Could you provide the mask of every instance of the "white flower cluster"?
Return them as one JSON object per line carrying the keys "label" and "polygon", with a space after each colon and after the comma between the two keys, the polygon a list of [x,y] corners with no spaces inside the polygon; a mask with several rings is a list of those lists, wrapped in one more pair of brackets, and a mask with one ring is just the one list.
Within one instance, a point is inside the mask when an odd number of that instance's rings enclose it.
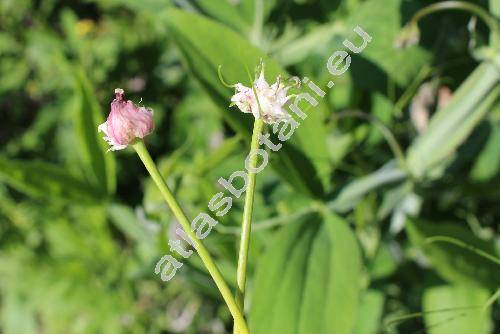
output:
{"label": "white flower cluster", "polygon": [[264,122],[271,124],[284,120],[290,119],[291,116],[287,113],[284,107],[287,102],[293,95],[286,95],[291,86],[286,86],[278,75],[276,82],[270,86],[264,78],[264,70],[262,70],[259,77],[255,81],[252,88],[239,83],[235,85],[235,93],[231,99],[232,103],[238,107],[243,113],[252,113],[256,119],[262,118]]}

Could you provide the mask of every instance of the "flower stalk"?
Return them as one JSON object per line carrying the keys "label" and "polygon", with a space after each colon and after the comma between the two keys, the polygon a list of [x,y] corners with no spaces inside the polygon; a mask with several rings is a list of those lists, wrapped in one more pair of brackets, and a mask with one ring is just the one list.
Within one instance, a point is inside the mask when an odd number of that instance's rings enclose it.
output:
{"label": "flower stalk", "polygon": [[500,27],[497,20],[481,7],[475,4],[463,1],[445,1],[441,2],[438,2],[425,7],[418,11],[412,18],[409,25],[416,25],[419,20],[426,16],[439,11],[448,10],[458,10],[467,11],[479,17],[487,25],[490,30],[491,34],[491,40],[492,44],[496,47],[500,47]]}
{"label": "flower stalk", "polygon": [[233,297],[230,289],[224,280],[221,273],[208,251],[197,237],[191,228],[189,220],[178,203],[156,166],[142,140],[136,140],[132,145],[152,178],[154,182],[159,189],[163,198],[186,233],[193,242],[201,259],[214,281],[228,307],[231,314],[237,326],[242,334],[250,334],[241,309],[237,304]]}
{"label": "flower stalk", "polygon": [[[247,168],[248,172],[248,183],[246,191],[242,222],[240,244],[237,269],[237,287],[235,296],[237,304],[242,312],[244,312],[244,305],[249,247],[250,241],[254,196],[256,183],[256,173],[258,161],[258,155],[252,153],[259,149],[259,142],[265,123],[270,124],[275,124],[281,122],[286,122],[292,119],[284,107],[287,102],[293,95],[288,95],[288,90],[299,83],[297,80],[291,85],[282,80],[281,76],[278,76],[275,83],[271,85],[266,81],[264,73],[264,64],[261,58],[261,61],[255,72],[255,80],[253,80],[247,68],[251,87],[247,87],[240,83],[231,86],[235,88],[235,93],[231,99],[232,105],[236,105],[243,113],[251,113],[255,117],[249,155]],[[235,322],[233,333],[238,334],[244,333]],[[219,66],[219,77],[224,85],[228,86],[222,78]]]}
{"label": "flower stalk", "polygon": [[[244,310],[244,304],[246,281],[247,267],[251,230],[253,207],[256,182],[256,173],[251,171],[257,167],[258,159],[258,155],[254,154],[250,157],[248,169],[249,169],[248,178],[248,186],[245,197],[240,244],[237,271],[237,279],[236,302],[242,311]],[[262,133],[264,126],[264,121],[261,119],[255,119],[250,150],[251,152],[259,149],[259,138]]]}

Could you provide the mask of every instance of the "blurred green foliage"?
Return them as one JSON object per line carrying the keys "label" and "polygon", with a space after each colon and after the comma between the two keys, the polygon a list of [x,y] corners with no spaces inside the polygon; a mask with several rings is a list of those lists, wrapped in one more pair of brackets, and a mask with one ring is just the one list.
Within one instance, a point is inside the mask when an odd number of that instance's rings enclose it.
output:
{"label": "blurred green foliage", "polygon": [[[279,153],[271,153],[271,166],[258,176],[250,261],[250,277],[247,313],[252,333],[314,333],[355,334],[396,333],[467,334],[498,333],[500,320],[499,302],[492,297],[500,286],[500,265],[478,254],[477,250],[499,257],[500,181],[500,46],[491,43],[488,27],[467,12],[443,11],[420,21],[421,43],[404,49],[393,46],[402,28],[427,1],[393,0],[133,0],[70,1],[0,0],[0,333],[230,333],[231,319],[215,287],[196,255],[190,258],[173,280],[165,284],[153,272],[156,261],[169,249],[167,243],[177,224],[132,150],[110,153],[96,128],[105,118],[114,88],[122,87],[131,99],[153,108],[157,130],[145,140],[189,216],[205,209],[210,197],[219,190],[216,181],[244,168],[252,118],[228,106],[232,90],[224,87],[216,76],[219,65],[226,81],[248,83],[246,68],[252,69],[263,57],[269,82],[278,75],[308,77],[324,89],[331,78],[325,64],[358,24],[374,38],[362,53],[352,56],[352,66],[319,103]],[[230,286],[234,287],[238,237],[243,201],[239,199],[206,241]],[[499,1],[475,1],[498,21],[500,13]],[[465,248],[449,243],[428,243],[432,236],[449,236],[473,248]]]}

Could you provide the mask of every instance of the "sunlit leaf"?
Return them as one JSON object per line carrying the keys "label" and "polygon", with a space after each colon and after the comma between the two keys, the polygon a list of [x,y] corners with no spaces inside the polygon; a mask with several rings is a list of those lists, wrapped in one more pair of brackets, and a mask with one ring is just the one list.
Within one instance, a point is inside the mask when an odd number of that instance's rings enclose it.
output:
{"label": "sunlit leaf", "polygon": [[382,292],[375,290],[367,290],[362,296],[360,304],[359,311],[357,319],[356,324],[352,333],[359,334],[375,334],[380,333],[381,322],[381,318],[383,313],[384,301],[384,295]]}
{"label": "sunlit leaf", "polygon": [[[233,91],[223,86],[219,80],[217,70],[221,64],[225,80],[232,83],[242,82],[248,85],[248,77],[247,68],[251,73],[262,57],[266,66],[266,78],[271,82],[279,75],[288,76],[275,61],[269,58],[261,51],[255,48],[247,41],[229,29],[215,22],[199,16],[176,10],[169,10],[166,19],[172,34],[183,55],[186,62],[192,72],[224,112],[224,116],[233,129],[249,140],[251,132],[252,115],[247,115],[240,112],[235,108],[228,108]],[[320,178],[328,176],[328,157],[325,137],[321,136],[323,126],[321,116],[313,110],[309,110],[307,118],[296,131],[294,135],[279,152],[273,154],[271,161],[277,172],[298,189],[305,192],[320,195],[323,191]],[[310,136],[312,132],[316,132],[314,136]]]}
{"label": "sunlit leaf", "polygon": [[485,62],[478,67],[468,78],[453,95],[452,99],[446,107],[440,110],[432,117],[427,130],[414,140],[407,153],[407,160],[408,166],[413,174],[418,177],[422,177],[434,167],[451,156],[459,145],[463,143],[475,127],[487,113],[500,95],[500,88],[498,84],[500,77],[500,68],[494,63]]}
{"label": "sunlit leaf", "polygon": [[500,124],[490,122],[490,132],[486,143],[484,147],[477,158],[471,171],[471,178],[475,181],[484,182],[498,175],[500,168]]}
{"label": "sunlit leaf", "polygon": [[[445,279],[451,283],[466,284],[482,287],[491,288],[497,288],[500,281],[500,266],[475,252],[474,249],[495,256],[495,249],[492,243],[484,241],[472,235],[470,231],[463,227],[457,224],[435,222],[433,223],[415,220],[411,220],[406,223],[406,228],[412,242],[423,250],[433,265],[434,269]],[[457,245],[439,241],[430,243],[426,239],[437,236],[443,236],[453,238],[469,246],[470,248],[461,247]]]}
{"label": "sunlit leaf", "polygon": [[407,176],[406,173],[397,166],[393,160],[380,169],[372,173],[360,178],[354,180],[339,189],[333,200],[328,203],[329,208],[336,212],[344,212],[351,209],[365,196],[370,192],[385,186],[392,184],[397,184],[405,180]]}
{"label": "sunlit leaf", "polygon": [[361,284],[360,280],[361,266],[360,252],[355,237],[346,222],[336,216],[329,216],[321,223],[316,216],[302,222],[291,222],[277,233],[259,264],[257,270],[250,314],[250,325],[253,333],[330,333],[334,329],[337,334],[352,333],[358,312]]}
{"label": "sunlit leaf", "polygon": [[78,106],[74,111],[75,123],[79,153],[85,166],[84,170],[89,174],[91,180],[97,187],[101,187],[109,193],[113,193],[116,187],[115,164],[114,155],[105,153],[109,147],[103,139],[103,134],[98,133],[97,128],[104,120],[99,103],[96,99],[90,83],[86,78],[82,70],[76,69],[77,93],[80,100]]}
{"label": "sunlit leaf", "polygon": [[490,333],[488,314],[483,308],[488,300],[489,294],[488,290],[478,288],[469,286],[448,286],[444,285],[427,289],[424,293],[423,298],[423,307],[426,332],[430,334],[469,334],[473,333],[482,334]]}
{"label": "sunlit leaf", "polygon": [[[417,46],[402,49],[398,49],[393,45],[404,22],[401,14],[404,1],[398,0],[370,0],[360,3],[359,7],[354,9],[347,21],[347,26],[352,27],[358,25],[364,29],[372,38],[369,46],[359,54],[359,61],[353,61],[351,68],[353,72],[355,82],[366,87],[376,88],[381,84],[377,82],[376,68],[382,69],[393,80],[400,85],[406,85],[411,81],[421,68],[430,58],[429,54],[423,49]],[[371,75],[367,76],[368,70]]]}

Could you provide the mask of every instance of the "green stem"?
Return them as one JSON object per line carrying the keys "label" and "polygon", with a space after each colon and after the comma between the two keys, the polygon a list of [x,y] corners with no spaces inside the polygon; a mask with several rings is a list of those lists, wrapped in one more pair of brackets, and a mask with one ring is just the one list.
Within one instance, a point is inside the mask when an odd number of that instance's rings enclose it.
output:
{"label": "green stem", "polygon": [[488,27],[492,35],[492,44],[499,47],[500,39],[500,28],[497,20],[481,7],[477,5],[468,2],[462,1],[444,1],[432,4],[423,8],[416,13],[411,20],[412,24],[417,24],[418,21],[424,17],[430,14],[440,11],[452,9],[453,10],[458,10],[467,11],[472,13],[482,19]]}
{"label": "green stem", "polygon": [[399,116],[403,116],[403,109],[410,101],[414,96],[424,80],[432,73],[432,69],[429,65],[424,65],[419,72],[415,78],[415,79],[403,93],[397,101],[394,106],[395,113]]}
{"label": "green stem", "polygon": [[500,289],[497,289],[495,293],[490,297],[484,305],[483,307],[483,311],[485,311],[489,309],[492,305],[500,296]]}
{"label": "green stem", "polygon": [[[248,256],[250,240],[253,208],[254,197],[256,181],[256,173],[250,171],[257,167],[258,159],[258,154],[251,154],[248,166],[248,184],[245,197],[240,244],[237,271],[237,279],[236,302],[242,312],[244,309],[244,304],[246,280]],[[255,120],[251,142],[250,152],[253,152],[259,149],[259,137],[262,133],[264,126],[262,118]],[[241,333],[239,326],[234,326],[234,333]]]}
{"label": "green stem", "polygon": [[435,236],[424,239],[427,244],[437,242],[443,242],[453,244],[459,247],[461,247],[475,253],[476,254],[493,262],[498,265],[500,265],[500,259],[480,249],[470,245],[460,240],[456,239],[452,237],[444,236]]}
{"label": "green stem", "polygon": [[152,178],[156,185],[159,189],[165,201],[168,205],[176,218],[189,237],[193,242],[200,257],[208,271],[212,277],[230,311],[235,321],[243,334],[248,334],[249,332],[243,315],[235,301],[230,290],[218,268],[208,251],[197,237],[195,233],[191,228],[190,223],[188,219],[161,175],[157,167],[153,161],[142,140],[131,145],[136,151]]}
{"label": "green stem", "polygon": [[388,319],[384,324],[384,328],[388,329],[396,325],[397,326],[402,323],[408,320],[416,318],[420,318],[427,314],[432,314],[447,313],[461,311],[470,311],[481,308],[481,306],[463,306],[465,307],[460,307],[446,308],[427,311],[412,313],[406,314],[392,318]]}

